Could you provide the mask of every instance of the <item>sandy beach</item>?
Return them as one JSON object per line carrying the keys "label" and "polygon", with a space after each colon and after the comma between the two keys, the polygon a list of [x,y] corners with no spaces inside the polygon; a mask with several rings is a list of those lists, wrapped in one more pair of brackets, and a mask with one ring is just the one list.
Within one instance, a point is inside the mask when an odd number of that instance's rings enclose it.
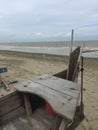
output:
{"label": "sandy beach", "polygon": [[[16,81],[20,82],[25,81],[42,74],[54,74],[63,70],[67,68],[68,64],[68,57],[47,55],[30,54],[26,53],[8,52],[0,51],[0,67],[4,67],[5,66],[8,68],[8,72],[1,75],[4,80],[9,83],[11,81]],[[85,58],[84,61],[84,101],[84,105],[85,119],[74,129],[77,130],[98,130],[98,59]],[[7,93],[5,89],[0,88],[0,94],[3,95],[6,93]],[[10,91],[13,91],[13,87],[14,86],[10,85]],[[79,82],[80,80],[80,75],[79,77]]]}

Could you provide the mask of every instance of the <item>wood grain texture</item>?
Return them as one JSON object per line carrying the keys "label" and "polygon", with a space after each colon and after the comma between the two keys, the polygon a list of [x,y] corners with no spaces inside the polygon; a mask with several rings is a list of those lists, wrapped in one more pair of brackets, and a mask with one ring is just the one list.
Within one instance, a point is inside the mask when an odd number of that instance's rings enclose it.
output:
{"label": "wood grain texture", "polygon": [[9,91],[3,96],[0,95],[0,102],[8,99],[9,98],[10,98],[15,95],[18,94],[19,94],[19,92],[15,90],[11,91],[12,92]]}
{"label": "wood grain texture", "polygon": [[19,92],[15,91],[11,93],[9,93],[9,94],[4,96],[0,98],[0,124],[2,124],[10,121],[23,114],[25,114],[25,112],[23,102],[23,98]]}
{"label": "wood grain texture", "polygon": [[67,127],[70,122],[68,119],[63,118],[59,128],[59,130],[66,130]]}
{"label": "wood grain texture", "polygon": [[25,108],[26,114],[27,116],[31,116],[32,114],[32,110],[29,99],[28,95],[24,94],[23,93],[24,99]]}
{"label": "wood grain texture", "polygon": [[6,114],[1,117],[0,118],[0,125],[6,123],[10,122],[9,121],[14,119],[20,116],[25,114],[24,108],[25,107],[21,106],[19,107],[16,109],[15,109],[12,111]]}
{"label": "wood grain texture", "polygon": [[80,93],[80,85],[77,84],[70,81],[69,81],[55,77],[56,76],[45,75],[44,75],[40,76],[40,77],[26,82],[15,86],[16,89],[22,92],[30,93],[35,94],[43,98],[50,103],[50,104],[54,110],[55,111],[59,114],[63,116],[64,117],[68,118],[69,120],[73,120],[76,108]]}
{"label": "wood grain texture", "polygon": [[0,117],[14,110],[15,109],[16,109],[24,104],[23,103],[23,102],[19,96],[17,95],[18,96],[13,96],[15,97],[8,99],[10,100],[6,100],[5,102],[0,103]]}

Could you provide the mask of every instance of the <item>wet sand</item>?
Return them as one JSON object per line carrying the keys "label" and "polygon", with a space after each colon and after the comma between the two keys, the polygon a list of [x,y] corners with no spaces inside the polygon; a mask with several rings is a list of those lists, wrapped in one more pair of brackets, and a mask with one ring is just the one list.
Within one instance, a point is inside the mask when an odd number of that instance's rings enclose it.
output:
{"label": "wet sand", "polygon": [[[63,70],[67,68],[68,64],[68,57],[56,56],[44,55],[32,54],[22,53],[12,52],[8,52],[0,51],[0,67],[4,67],[5,65],[8,69],[8,72],[1,75],[4,80],[9,83],[11,81],[16,81],[20,82],[25,81],[42,74],[54,74]],[[94,59],[86,58],[84,60],[84,70],[85,68],[84,75],[84,105],[85,119],[80,123],[79,124],[75,130],[98,130],[98,90],[98,59]],[[8,92],[3,88],[0,88],[0,94],[3,95]],[[10,92],[14,90],[12,85],[10,85]],[[80,75],[79,77],[79,82],[80,80]]]}

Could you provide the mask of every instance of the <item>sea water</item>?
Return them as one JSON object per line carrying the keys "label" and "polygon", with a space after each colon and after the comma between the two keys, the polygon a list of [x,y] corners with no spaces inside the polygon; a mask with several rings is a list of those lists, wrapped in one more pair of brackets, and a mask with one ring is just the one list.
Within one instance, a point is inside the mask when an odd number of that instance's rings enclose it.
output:
{"label": "sea water", "polygon": [[[0,50],[9,51],[25,52],[30,53],[48,54],[55,55],[68,56],[70,53],[70,49],[71,43],[69,42],[39,42],[33,43],[35,42],[29,43],[29,42],[27,43],[0,43]],[[86,51],[91,50],[95,50],[97,51],[83,53],[81,54],[85,57],[94,58],[98,58],[98,41],[76,41],[78,42],[74,42],[73,45],[73,49],[77,47],[78,46],[83,46],[83,50]]]}

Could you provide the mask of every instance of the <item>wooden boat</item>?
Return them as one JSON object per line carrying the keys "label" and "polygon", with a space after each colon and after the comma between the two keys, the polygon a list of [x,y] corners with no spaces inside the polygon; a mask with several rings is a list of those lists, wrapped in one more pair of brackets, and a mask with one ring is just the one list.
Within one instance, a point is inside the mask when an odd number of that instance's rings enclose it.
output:
{"label": "wooden boat", "polygon": [[29,130],[51,130],[49,129],[56,130],[62,130],[68,127],[68,125],[74,121],[76,114],[76,110],[79,99],[81,88],[80,89],[81,86],[74,82],[77,80],[77,79],[79,71],[80,51],[80,47],[78,47],[71,53],[70,58],[69,66],[68,70],[65,70],[52,76],[50,75],[43,75],[39,77],[34,78],[31,80],[27,81],[24,83],[20,83],[14,86],[16,89],[15,91],[9,92],[5,95],[0,96],[0,129],[3,130],[16,130],[20,129],[20,130],[24,129]]}

